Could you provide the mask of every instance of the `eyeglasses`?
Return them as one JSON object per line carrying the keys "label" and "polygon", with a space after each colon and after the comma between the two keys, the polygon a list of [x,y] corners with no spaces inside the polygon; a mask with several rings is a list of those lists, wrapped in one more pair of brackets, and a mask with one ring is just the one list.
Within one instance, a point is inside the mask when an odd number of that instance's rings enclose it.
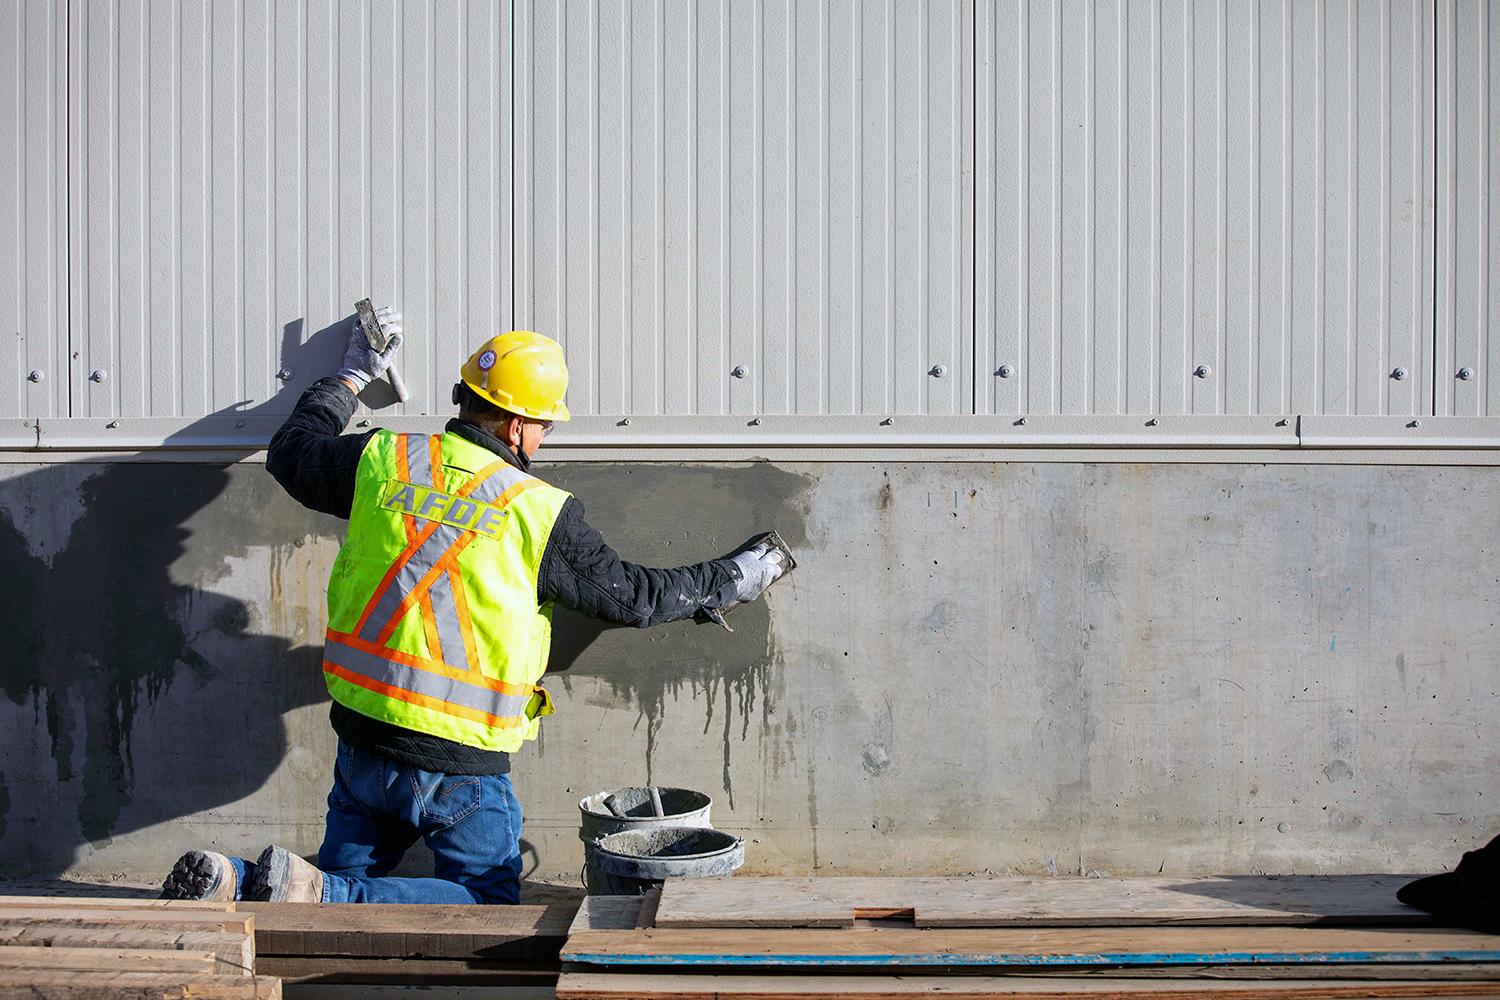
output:
{"label": "eyeglasses", "polygon": [[539,421],[532,421],[541,427],[543,440],[550,434],[555,426],[555,422],[551,420],[543,420]]}

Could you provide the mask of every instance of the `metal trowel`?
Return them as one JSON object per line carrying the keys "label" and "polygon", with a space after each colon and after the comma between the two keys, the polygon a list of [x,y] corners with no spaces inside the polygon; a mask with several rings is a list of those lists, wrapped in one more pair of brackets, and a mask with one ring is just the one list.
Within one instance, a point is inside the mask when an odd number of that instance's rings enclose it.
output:
{"label": "metal trowel", "polygon": [[[784,579],[796,568],[797,563],[789,547],[775,530],[754,537],[745,544],[741,551],[750,549],[768,541],[776,551],[780,552],[785,569],[772,582],[772,586]],[[730,632],[734,631],[725,618],[725,610],[733,610],[704,607],[702,611],[705,617]]]}
{"label": "metal trowel", "polygon": [[[376,316],[371,299],[365,298],[356,303],[355,309],[358,320],[370,344],[377,352],[384,351],[388,344],[388,339],[385,335]],[[387,368],[385,374],[399,402],[407,402],[410,396],[394,364]]]}

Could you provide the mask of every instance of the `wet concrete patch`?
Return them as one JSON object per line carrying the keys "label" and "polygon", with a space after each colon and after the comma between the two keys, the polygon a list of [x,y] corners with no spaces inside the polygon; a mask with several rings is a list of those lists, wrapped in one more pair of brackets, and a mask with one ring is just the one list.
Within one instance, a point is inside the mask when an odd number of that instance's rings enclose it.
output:
{"label": "wet concrete patch", "polygon": [[[733,808],[732,743],[746,740],[752,724],[769,729],[774,708],[783,691],[782,655],[767,602],[761,601],[731,611],[732,634],[713,626],[684,621],[646,631],[607,627],[561,608],[556,612],[551,666],[571,693],[578,678],[597,677],[608,687],[608,704],[633,703],[646,727],[645,780],[652,781],[667,704],[684,696],[704,704],[703,734],[718,728],[723,762],[722,786]],[[626,560],[654,566],[685,565],[726,554],[760,531],[776,529],[794,550],[806,544],[807,497],[816,480],[766,463],[729,466],[568,465],[537,472],[584,503],[587,519]]]}

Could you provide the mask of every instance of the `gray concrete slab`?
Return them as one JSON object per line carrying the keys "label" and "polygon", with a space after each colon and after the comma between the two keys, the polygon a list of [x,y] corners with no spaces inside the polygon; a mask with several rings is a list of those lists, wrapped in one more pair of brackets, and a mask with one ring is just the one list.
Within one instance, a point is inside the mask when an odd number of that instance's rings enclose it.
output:
{"label": "gray concrete slab", "polygon": [[[565,879],[581,867],[576,800],[603,787],[661,781],[712,793],[716,824],[747,836],[747,874],[822,874],[1336,872],[1438,870],[1500,830],[1500,469],[1448,467],[913,463],[896,464],[574,465],[538,470],[585,500],[590,518],[629,560],[674,565],[725,552],[759,529],[776,527],[798,551],[801,568],[762,603],[733,612],[734,635],[708,625],[606,630],[560,612],[550,685],[560,710],[514,765],[532,874]],[[316,851],[334,746],[319,669],[323,590],[341,524],[297,507],[258,466],[87,464],[0,467],[0,635],[0,867],[9,875],[157,878],[180,850],[199,845],[254,855],[269,841]]]}

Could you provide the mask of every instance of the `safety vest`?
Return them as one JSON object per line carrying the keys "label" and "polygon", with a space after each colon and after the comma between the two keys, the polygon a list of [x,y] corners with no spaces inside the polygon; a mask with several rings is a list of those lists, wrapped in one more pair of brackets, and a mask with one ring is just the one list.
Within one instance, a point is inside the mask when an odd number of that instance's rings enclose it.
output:
{"label": "safety vest", "polygon": [[552,713],[552,701],[538,683],[549,659],[552,607],[538,600],[538,572],[547,541],[568,494],[522,472],[489,451],[453,434],[409,435],[378,430],[362,452],[347,536],[334,563],[329,584],[324,676],[333,700],[366,716],[477,748],[511,752],[538,735],[540,717]]}

